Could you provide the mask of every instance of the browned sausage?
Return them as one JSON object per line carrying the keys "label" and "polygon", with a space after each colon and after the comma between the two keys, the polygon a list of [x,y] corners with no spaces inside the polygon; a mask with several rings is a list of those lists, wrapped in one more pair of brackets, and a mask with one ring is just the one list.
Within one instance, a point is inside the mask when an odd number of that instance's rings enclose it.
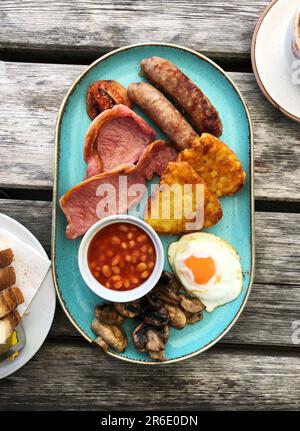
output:
{"label": "browned sausage", "polygon": [[0,250],[0,268],[2,268],[8,266],[12,263],[13,257],[13,253],[12,249],[8,248],[9,249]]}
{"label": "browned sausage", "polygon": [[168,60],[158,57],[152,57],[141,61],[141,67],[146,78],[172,99],[176,105],[180,110],[188,115],[190,121],[200,133],[206,132],[218,137],[222,134],[222,123],[217,111],[210,101],[196,85],[177,67]]}
{"label": "browned sausage", "polygon": [[128,92],[130,99],[140,107],[159,127],[169,138],[179,150],[182,150],[189,147],[191,142],[197,135],[196,133],[187,121],[183,117],[177,109],[167,100],[163,94],[151,85],[143,82],[138,83],[133,83],[129,85]]}

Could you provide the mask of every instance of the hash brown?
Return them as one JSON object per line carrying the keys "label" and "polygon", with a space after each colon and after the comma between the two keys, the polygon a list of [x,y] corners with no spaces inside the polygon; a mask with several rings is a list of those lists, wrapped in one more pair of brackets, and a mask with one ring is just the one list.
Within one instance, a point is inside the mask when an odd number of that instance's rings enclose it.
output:
{"label": "hash brown", "polygon": [[240,190],[244,184],[246,179],[246,175],[240,162],[235,154],[227,145],[217,138],[207,133],[203,133],[200,137],[194,139],[190,149],[183,150],[179,155],[178,160],[188,162],[203,179],[206,183],[209,189],[219,197],[234,194]]}
{"label": "hash brown", "polygon": [[[222,217],[222,209],[219,201],[216,195],[210,191],[203,180],[187,162],[181,161],[169,162],[166,169],[161,177],[159,186],[154,193],[148,200],[148,206],[145,211],[144,217],[145,221],[153,227],[157,232],[167,234],[177,234],[210,227],[216,224]],[[187,209],[187,203],[193,212],[198,210],[202,202],[204,196],[204,223],[194,229],[187,229],[187,223],[192,223],[196,221],[196,216],[187,219],[184,209]],[[178,184],[181,190],[181,196],[174,193],[170,193],[170,189],[164,186],[171,186]],[[170,213],[170,218],[164,218],[163,206],[169,201]],[[199,200],[198,190],[202,190],[195,187],[199,184],[203,185],[204,189],[202,189],[203,193],[200,197],[200,205]],[[181,211],[181,218],[175,218],[175,214],[179,208]],[[187,191],[184,186],[190,184],[191,188]],[[183,197],[183,190],[186,191]],[[181,202],[177,202],[180,198]]]}

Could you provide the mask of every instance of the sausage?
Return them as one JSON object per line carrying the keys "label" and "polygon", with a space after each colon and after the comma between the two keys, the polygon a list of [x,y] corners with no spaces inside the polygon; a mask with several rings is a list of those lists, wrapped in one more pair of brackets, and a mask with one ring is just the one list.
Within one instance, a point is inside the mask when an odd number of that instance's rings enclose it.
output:
{"label": "sausage", "polygon": [[0,270],[0,292],[13,285],[16,283],[16,275],[15,271],[13,267],[9,267],[1,269]]}
{"label": "sausage", "polygon": [[180,113],[166,98],[161,92],[148,83],[141,82],[139,83],[131,83],[128,88],[128,93],[131,100],[139,106],[160,128],[169,138],[171,141],[180,151],[189,147],[193,139],[197,137],[196,133],[187,121],[183,117]]}
{"label": "sausage", "polygon": [[13,253],[12,249],[8,248],[10,249],[5,249],[0,251],[0,268],[3,268],[10,265],[12,263],[13,257]]}
{"label": "sausage", "polygon": [[222,132],[222,123],[220,118],[218,112],[201,90],[177,67],[168,60],[158,57],[153,57],[142,60],[141,67],[143,73],[147,79],[173,100],[175,104],[183,113],[187,114],[188,118],[199,133],[207,132],[217,137],[221,136]]}

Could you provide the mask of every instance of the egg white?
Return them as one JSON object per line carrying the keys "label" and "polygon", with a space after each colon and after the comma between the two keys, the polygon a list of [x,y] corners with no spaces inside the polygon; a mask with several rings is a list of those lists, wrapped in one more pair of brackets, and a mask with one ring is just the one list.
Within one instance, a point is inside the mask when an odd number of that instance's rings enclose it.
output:
{"label": "egg white", "polygon": [[[236,250],[225,240],[215,235],[201,232],[183,235],[177,242],[173,242],[169,247],[168,252],[169,261],[172,268],[186,290],[192,295],[200,299],[206,307],[207,312],[211,312],[217,307],[232,301],[238,297],[242,290],[243,278],[240,257]],[[206,284],[197,284],[194,280],[194,276],[191,270],[185,265],[184,261],[191,256],[202,258],[212,258],[216,269],[215,273]]]}

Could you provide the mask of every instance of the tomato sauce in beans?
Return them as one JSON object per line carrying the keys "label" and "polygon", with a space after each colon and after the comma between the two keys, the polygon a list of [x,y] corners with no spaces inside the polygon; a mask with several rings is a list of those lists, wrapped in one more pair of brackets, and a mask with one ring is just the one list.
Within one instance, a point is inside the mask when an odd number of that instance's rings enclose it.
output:
{"label": "tomato sauce in beans", "polygon": [[156,254],[154,245],[151,239],[145,231],[138,226],[128,223],[114,223],[105,227],[96,234],[92,240],[88,250],[88,262],[89,268],[96,280],[106,287],[113,290],[130,290],[136,288],[148,279],[153,271],[156,260]]}

